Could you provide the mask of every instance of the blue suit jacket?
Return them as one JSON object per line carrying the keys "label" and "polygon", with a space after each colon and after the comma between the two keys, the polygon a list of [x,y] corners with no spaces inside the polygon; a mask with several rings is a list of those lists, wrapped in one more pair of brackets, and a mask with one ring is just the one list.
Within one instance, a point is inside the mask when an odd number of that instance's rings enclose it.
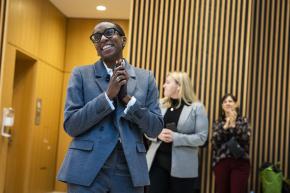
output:
{"label": "blue suit jacket", "polygon": [[158,93],[154,77],[150,72],[145,70],[136,68],[126,63],[125,67],[129,75],[127,87],[128,95],[136,97],[136,103],[128,109],[126,115],[124,112],[125,106],[118,104],[113,111],[104,95],[108,85],[107,72],[102,61],[98,61],[97,64],[74,68],[67,90],[67,96],[64,115],[64,127],[66,132],[73,138],[57,177],[61,181],[87,186],[91,184],[116,145],[119,136],[121,138],[122,144],[134,186],[143,186],[149,184],[149,178],[145,155],[146,151],[143,142],[143,133],[150,137],[156,137],[161,131],[163,127],[163,119],[159,108]]}

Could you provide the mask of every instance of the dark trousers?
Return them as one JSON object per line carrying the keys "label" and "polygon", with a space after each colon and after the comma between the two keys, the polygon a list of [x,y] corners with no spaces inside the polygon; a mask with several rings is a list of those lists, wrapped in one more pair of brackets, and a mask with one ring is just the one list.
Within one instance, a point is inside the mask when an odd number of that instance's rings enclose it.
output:
{"label": "dark trousers", "polygon": [[161,167],[160,167],[155,163],[154,162],[149,173],[150,177],[150,185],[151,186],[147,187],[147,192],[150,193],[196,193],[194,185],[196,183],[197,179],[198,178],[179,178],[173,177],[171,176],[169,171]]}
{"label": "dark trousers", "polygon": [[[132,181],[129,170],[124,153],[122,147],[119,142],[116,147],[106,162],[94,181],[91,186],[84,186],[73,184],[68,184],[68,193],[144,193],[144,187],[134,187]],[[80,176],[86,174],[80,174]]]}
{"label": "dark trousers", "polygon": [[218,162],[214,169],[215,177],[215,185],[216,193],[246,193],[247,191],[247,184],[250,171],[250,165],[249,160],[241,159],[225,158]]}

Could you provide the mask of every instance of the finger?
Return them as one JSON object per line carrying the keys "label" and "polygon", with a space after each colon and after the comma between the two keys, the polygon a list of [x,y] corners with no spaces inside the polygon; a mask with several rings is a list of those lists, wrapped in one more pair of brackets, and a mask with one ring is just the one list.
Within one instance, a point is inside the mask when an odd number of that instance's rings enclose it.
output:
{"label": "finger", "polygon": [[116,71],[116,76],[124,76],[124,79],[129,80],[129,78],[128,73],[124,70],[120,71]]}
{"label": "finger", "polygon": [[166,133],[165,135],[164,133],[164,137],[167,139],[171,138],[171,135]]}
{"label": "finger", "polygon": [[126,76],[126,74],[124,70],[120,70],[122,71],[115,71],[113,74],[113,76],[117,76],[116,77],[121,75]]}
{"label": "finger", "polygon": [[125,70],[125,67],[121,66],[117,66],[114,70],[115,71]]}
{"label": "finger", "polygon": [[121,78],[117,76],[115,79],[115,81],[119,83],[121,80]]}
{"label": "finger", "polygon": [[122,65],[122,59],[119,59],[115,61],[115,67]]}
{"label": "finger", "polygon": [[164,132],[167,134],[171,134],[173,132],[169,129],[166,129]]}
{"label": "finger", "polygon": [[124,75],[120,75],[116,77],[116,79],[119,83],[120,82],[124,80],[126,80],[126,77]]}
{"label": "finger", "polygon": [[117,76],[121,75],[126,76],[127,74],[125,70],[119,70],[115,72],[116,77]]}
{"label": "finger", "polygon": [[127,80],[123,79],[125,80],[120,81],[119,84],[120,85],[125,85],[127,82]]}

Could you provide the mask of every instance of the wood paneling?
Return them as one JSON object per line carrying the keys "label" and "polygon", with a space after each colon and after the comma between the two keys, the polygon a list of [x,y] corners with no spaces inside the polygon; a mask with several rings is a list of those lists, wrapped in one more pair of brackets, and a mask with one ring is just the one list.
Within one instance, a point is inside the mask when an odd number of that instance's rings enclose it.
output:
{"label": "wood paneling", "polygon": [[46,0],[41,5],[41,14],[40,31],[40,35],[38,43],[39,47],[38,48],[38,52],[37,56],[46,63],[59,70],[63,70],[64,66],[64,61],[66,41],[66,23],[67,19],[63,15],[63,14],[56,10],[56,9],[50,2]]}
{"label": "wood paneling", "polygon": [[63,70],[64,55],[66,28],[66,18],[47,0],[10,0],[9,13],[8,29],[7,38],[9,43],[22,50],[23,50],[30,55],[39,60],[43,60],[47,64],[51,65],[51,66],[60,70]]}
{"label": "wood paneling", "polygon": [[[280,162],[284,175],[288,175],[289,161],[289,89],[289,53],[289,1],[259,0],[243,1],[231,0],[227,1],[215,0],[204,1],[200,0],[144,1],[133,0],[132,7],[132,17],[130,21],[131,36],[130,53],[130,62],[135,66],[152,70],[155,75],[162,96],[163,92],[162,85],[169,71],[187,71],[192,80],[197,97],[206,105],[210,122],[210,139],[212,122],[218,118],[220,97],[226,93],[233,93],[238,97],[243,115],[249,118],[253,133],[251,140],[251,156],[252,168],[249,189],[259,191],[259,182],[257,170],[262,162],[269,161],[276,163]],[[214,193],[214,178],[211,167],[211,145],[201,151],[201,192]]]}
{"label": "wood paneling", "polygon": [[[66,95],[66,90],[70,76],[70,73],[65,73],[64,75],[63,88],[62,97],[62,101],[61,106],[63,107],[60,115],[60,119],[59,132],[58,134],[59,138],[58,143],[57,158],[56,173],[57,173],[61,165],[63,160],[64,160],[65,154],[71,141],[71,137],[64,131],[63,127],[64,115],[63,111],[65,103]],[[66,184],[56,180],[55,183],[55,190],[58,191],[65,192],[66,190]]]}
{"label": "wood paneling", "polygon": [[[16,52],[20,52],[35,60],[36,72],[34,81],[35,85],[32,95],[34,101],[25,101],[31,104],[34,108],[32,112],[27,112],[26,116],[34,120],[35,116],[35,102],[37,98],[42,98],[42,108],[40,125],[33,125],[29,127],[31,135],[27,144],[29,161],[25,167],[28,171],[23,191],[31,193],[42,192],[50,192],[54,190],[57,149],[60,111],[62,111],[61,105],[63,78],[64,61],[66,36],[66,18],[47,0],[9,0],[7,38],[5,45],[5,50],[3,59],[1,67],[0,102],[0,108],[12,106],[13,87],[14,75],[14,69],[16,58]],[[4,188],[4,180],[6,161],[7,141],[0,138],[0,165],[2,169],[0,171],[0,192],[2,193]]]}
{"label": "wood paneling", "polygon": [[33,132],[34,125],[33,124],[33,116],[26,116],[32,114],[34,109],[33,101],[35,88],[35,81],[36,69],[35,60],[24,55],[19,52],[16,52],[15,71],[13,85],[13,99],[12,106],[15,112],[15,123],[11,130],[12,137],[8,147],[7,166],[5,192],[10,193],[16,192],[23,193],[27,192],[31,168],[33,166],[30,164],[33,159],[30,155],[31,141],[31,136]]}
{"label": "wood paneling", "polygon": [[[289,114],[289,90],[290,80],[289,71],[290,67],[289,56],[289,48],[290,42],[289,38],[290,5],[290,1],[281,1],[268,0],[266,1],[254,1],[253,10],[253,39],[251,49],[251,57],[249,69],[249,97],[248,116],[252,124],[253,129],[252,148],[252,159],[253,171],[257,171],[263,162],[268,161],[280,165],[284,175],[289,177],[289,121],[290,123]],[[259,192],[261,188],[258,183],[259,177],[257,173],[253,172],[250,181],[250,185],[255,187]]]}
{"label": "wood paneling", "polygon": [[[36,99],[39,98],[42,100],[42,107],[40,123],[39,125],[35,125],[33,130],[31,154],[36,156],[31,160],[31,164],[33,167],[31,171],[29,188],[30,192],[37,192],[41,190],[41,192],[52,192],[54,189],[55,175],[55,171],[57,159],[58,137],[60,121],[59,119],[62,112],[61,103],[62,91],[63,73],[59,71],[44,63],[40,62],[37,66],[36,89],[35,98],[32,104],[36,105]],[[35,116],[35,111],[34,114],[33,119]]]}
{"label": "wood paneling", "polygon": [[[6,45],[5,50],[5,54],[3,62],[1,66],[0,87],[1,94],[0,97],[0,104],[1,110],[5,107],[12,107],[13,89],[14,74],[15,68],[16,49],[12,46]],[[0,172],[0,191],[1,193],[4,191],[6,170],[7,157],[8,145],[8,139],[2,138],[1,136],[0,141],[0,167],[2,168]],[[2,116],[2,110],[0,112],[1,118]],[[5,63],[9,64],[11,65],[4,65]],[[5,94],[1,91],[5,90]],[[2,118],[1,120],[1,126],[2,124]]]}
{"label": "wood paneling", "polygon": [[11,0],[10,3],[9,10],[8,33],[8,42],[23,49],[32,55],[36,56],[38,52],[39,41],[40,35],[41,19],[42,21],[41,15],[41,11],[42,3],[46,0],[38,0],[40,1],[32,0]]}
{"label": "wood paneling", "polygon": [[3,54],[2,53],[4,44],[4,40],[5,32],[7,25],[6,26],[7,22],[7,15],[8,1],[6,0],[2,0],[0,4],[0,64],[1,66],[2,56]]}

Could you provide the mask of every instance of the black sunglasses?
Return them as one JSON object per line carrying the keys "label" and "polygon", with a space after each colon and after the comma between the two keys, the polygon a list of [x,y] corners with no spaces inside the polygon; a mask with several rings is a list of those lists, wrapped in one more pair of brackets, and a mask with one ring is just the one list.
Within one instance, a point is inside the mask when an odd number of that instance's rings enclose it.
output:
{"label": "black sunglasses", "polygon": [[90,38],[93,43],[98,43],[100,42],[103,35],[107,38],[110,39],[111,39],[116,32],[120,35],[122,35],[122,33],[118,30],[114,28],[109,28],[105,29],[103,33],[99,32],[97,32],[91,35]]}

